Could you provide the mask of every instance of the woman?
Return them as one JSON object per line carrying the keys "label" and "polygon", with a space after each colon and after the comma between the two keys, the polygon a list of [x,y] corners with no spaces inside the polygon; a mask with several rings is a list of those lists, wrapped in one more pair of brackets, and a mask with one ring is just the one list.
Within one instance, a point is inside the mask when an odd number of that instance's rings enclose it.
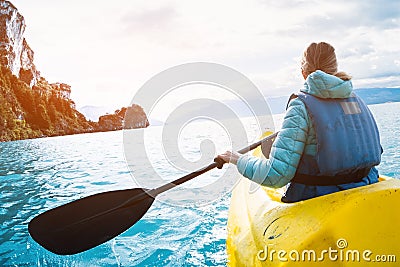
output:
{"label": "woman", "polygon": [[302,74],[305,80],[304,87],[298,95],[292,95],[289,101],[282,128],[274,142],[268,159],[262,159],[255,157],[233,153],[228,151],[218,156],[222,160],[236,164],[240,173],[251,180],[268,187],[279,188],[289,184],[285,194],[282,198],[282,202],[294,202],[378,182],[378,173],[374,166],[379,164],[382,151],[380,143],[379,134],[374,118],[366,105],[354,94],[350,75],[337,71],[337,62],[334,48],[329,43],[321,42],[310,44],[303,54],[301,65]]}

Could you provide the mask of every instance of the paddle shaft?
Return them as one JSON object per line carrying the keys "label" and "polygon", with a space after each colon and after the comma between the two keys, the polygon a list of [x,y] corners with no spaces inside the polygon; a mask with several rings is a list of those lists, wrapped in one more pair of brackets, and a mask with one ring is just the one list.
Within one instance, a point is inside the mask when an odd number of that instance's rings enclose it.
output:
{"label": "paddle shaft", "polygon": [[[215,162],[214,162],[205,167],[184,176],[170,183],[168,183],[157,188],[147,191],[147,193],[155,198],[157,195],[175,187],[188,181],[206,172],[219,166],[219,163]],[[277,136],[278,132],[275,132],[275,133],[268,136],[248,146],[237,151],[238,153],[243,154],[248,152],[256,148],[262,144],[262,143],[274,138]]]}
{"label": "paddle shaft", "polygon": [[[206,172],[219,166],[219,163],[215,162],[205,167],[184,176],[171,182],[154,189],[146,190],[135,196],[127,200],[123,203],[109,210],[106,210],[100,213],[86,218],[76,222],[67,226],[62,230],[64,230],[78,224],[86,222],[117,210],[126,207],[143,200],[146,199],[147,195],[151,196],[152,198],[156,198],[157,195],[175,187],[188,181]],[[242,154],[250,151],[256,148],[268,140],[275,138],[278,132],[270,135],[261,140],[250,145],[237,151],[237,152]]]}

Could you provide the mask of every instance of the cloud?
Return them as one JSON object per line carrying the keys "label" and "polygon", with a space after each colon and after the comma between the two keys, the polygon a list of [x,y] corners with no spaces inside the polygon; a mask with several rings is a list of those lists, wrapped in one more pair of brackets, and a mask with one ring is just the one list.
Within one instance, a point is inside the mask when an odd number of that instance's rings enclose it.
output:
{"label": "cloud", "polygon": [[382,29],[387,29],[396,28],[400,26],[400,5],[398,0],[382,0],[378,1],[374,0],[369,0],[365,1],[359,1],[359,6],[353,11],[358,11],[356,17],[355,15],[353,20],[355,25],[357,18],[360,26],[374,27]]}
{"label": "cloud", "polygon": [[177,11],[171,6],[164,6],[142,10],[135,10],[131,11],[123,16],[121,20],[122,23],[126,28],[128,32],[142,32],[140,33],[151,31],[162,31],[168,28],[174,21],[178,16]]}
{"label": "cloud", "polygon": [[354,87],[357,88],[400,88],[400,75],[395,75],[397,76],[387,76],[379,78],[372,78],[358,79],[354,81],[353,82]]}
{"label": "cloud", "polygon": [[338,56],[343,60],[348,59],[346,58],[351,58],[368,55],[372,54],[376,51],[372,46],[370,42],[364,40],[360,40],[356,45],[355,43],[351,46],[346,47],[340,51],[339,50]]}
{"label": "cloud", "polygon": [[321,1],[294,1],[284,0],[278,5],[268,1],[262,1],[270,3],[269,7],[274,8],[281,6],[286,8],[278,11],[289,15],[285,16],[289,19],[293,19],[293,16],[297,18],[290,27],[280,28],[282,27],[276,27],[273,32],[278,34],[295,37],[300,37],[305,35],[312,36],[317,36],[338,37],[343,36],[357,28],[367,28],[370,30],[380,30],[395,29],[400,27],[400,5],[398,0],[384,0],[380,1],[372,0],[357,1],[345,0],[337,0],[333,2]]}
{"label": "cloud", "polygon": [[355,85],[380,87],[400,85],[400,46],[400,6],[397,0],[338,0],[334,1],[270,0],[215,1],[211,0],[195,1],[164,0],[154,1],[139,0],[135,1],[121,0],[112,5],[106,1],[89,2],[82,5],[78,0],[64,1],[39,0],[34,1],[13,0],[27,20],[26,37],[35,53],[35,62],[46,78],[52,81],[62,80],[73,85],[73,92],[82,104],[91,104],[94,94],[97,101],[109,102],[112,96],[101,96],[111,84],[117,82],[113,95],[128,95],[154,75],[172,66],[188,62],[203,61],[220,63],[232,67],[252,79],[266,95],[287,95],[301,87],[303,82],[300,72],[300,58],[303,51],[311,42],[325,41],[331,43],[336,49],[340,69],[353,75]]}
{"label": "cloud", "polygon": [[[400,40],[400,6],[398,1],[389,0],[379,1],[370,0],[364,1],[338,0],[334,2],[320,1],[306,2],[296,1],[292,4],[285,0],[276,5],[269,1],[262,1],[270,9],[279,8],[280,4],[287,8],[278,11],[280,15],[291,21],[283,27],[278,25],[263,32],[259,35],[274,36],[274,42],[289,41],[289,49],[297,50],[300,54],[307,45],[312,42],[326,41],[332,44],[336,49],[340,70],[346,71],[353,75],[354,84],[358,85],[376,87],[376,86],[391,87],[399,85],[400,68],[398,59],[400,58],[400,49],[398,45]],[[275,71],[266,74],[263,80],[269,79],[273,80],[268,85],[275,84],[275,88],[279,86],[288,91],[290,86],[296,86],[289,80],[299,82],[299,79],[294,79],[297,69],[280,65]],[[285,63],[290,63],[287,57]],[[278,76],[280,81],[276,82]],[[294,75],[289,79],[290,75]]]}
{"label": "cloud", "polygon": [[292,9],[302,7],[309,7],[314,5],[318,1],[312,0],[314,1],[306,0],[282,0],[278,1],[272,0],[259,0],[259,3],[268,7],[278,8],[282,8],[286,9],[288,8]]}

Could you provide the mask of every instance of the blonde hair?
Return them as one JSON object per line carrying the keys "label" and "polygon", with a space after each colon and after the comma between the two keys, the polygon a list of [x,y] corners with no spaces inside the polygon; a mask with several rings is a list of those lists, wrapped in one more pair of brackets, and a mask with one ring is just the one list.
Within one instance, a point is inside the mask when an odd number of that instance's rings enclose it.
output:
{"label": "blonde hair", "polygon": [[302,70],[306,76],[317,70],[320,70],[324,72],[335,76],[343,80],[349,80],[353,77],[344,72],[338,72],[338,66],[334,47],[329,44],[324,42],[318,43],[311,43],[304,52],[301,62],[301,66]]}

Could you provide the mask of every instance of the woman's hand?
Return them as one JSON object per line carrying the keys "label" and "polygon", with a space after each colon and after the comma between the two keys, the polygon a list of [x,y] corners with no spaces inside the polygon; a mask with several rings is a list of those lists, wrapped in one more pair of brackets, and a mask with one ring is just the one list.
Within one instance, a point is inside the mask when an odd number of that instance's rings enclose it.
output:
{"label": "woman's hand", "polygon": [[241,155],[235,152],[227,151],[226,152],[217,156],[217,158],[220,158],[226,162],[228,162],[232,163],[236,165],[238,160],[240,156]]}

